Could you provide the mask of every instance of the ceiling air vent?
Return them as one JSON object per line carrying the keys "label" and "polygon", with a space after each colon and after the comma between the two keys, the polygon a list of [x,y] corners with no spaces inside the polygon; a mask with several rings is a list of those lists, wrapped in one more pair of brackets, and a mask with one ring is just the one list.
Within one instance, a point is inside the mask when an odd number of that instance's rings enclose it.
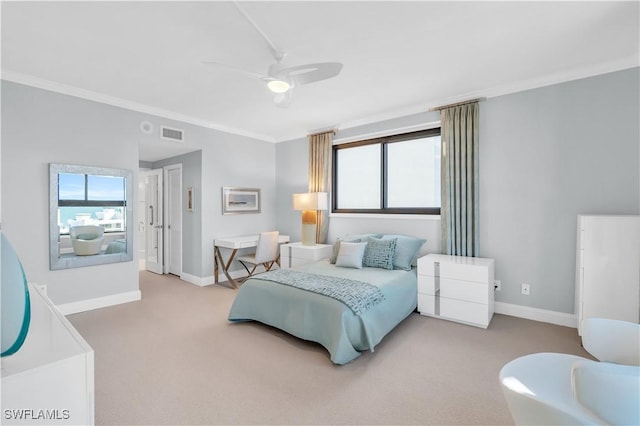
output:
{"label": "ceiling air vent", "polygon": [[183,130],[161,126],[161,138],[173,141],[180,142],[184,142],[184,134]]}

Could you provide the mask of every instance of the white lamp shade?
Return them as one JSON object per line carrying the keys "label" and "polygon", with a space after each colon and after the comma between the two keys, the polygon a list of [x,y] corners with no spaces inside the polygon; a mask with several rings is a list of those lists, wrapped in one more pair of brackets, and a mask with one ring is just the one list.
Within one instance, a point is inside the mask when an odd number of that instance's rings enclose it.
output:
{"label": "white lamp shade", "polygon": [[324,192],[314,192],[312,193],[303,193],[293,194],[293,210],[328,210],[328,193]]}

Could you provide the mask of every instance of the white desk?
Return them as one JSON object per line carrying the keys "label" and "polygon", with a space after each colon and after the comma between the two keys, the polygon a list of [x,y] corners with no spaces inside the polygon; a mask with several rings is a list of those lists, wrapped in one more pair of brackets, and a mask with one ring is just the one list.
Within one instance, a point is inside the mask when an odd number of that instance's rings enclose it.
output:
{"label": "white desk", "polygon": [[[238,249],[245,248],[256,247],[259,237],[258,233],[254,235],[250,235],[220,238],[214,240],[214,271],[215,283],[218,283],[219,269],[221,267],[223,272],[231,285],[235,288],[238,287],[236,282],[229,274],[229,269],[234,259]],[[221,253],[220,248],[225,248],[233,250],[228,258],[225,262]],[[279,235],[278,243],[288,243],[291,238],[287,235]]]}

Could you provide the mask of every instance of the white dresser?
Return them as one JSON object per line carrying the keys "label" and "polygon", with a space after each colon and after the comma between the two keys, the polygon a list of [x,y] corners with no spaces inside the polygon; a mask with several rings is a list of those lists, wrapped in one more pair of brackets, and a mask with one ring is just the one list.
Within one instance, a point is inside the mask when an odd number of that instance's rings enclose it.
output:
{"label": "white dresser", "polygon": [[640,322],[640,216],[592,215],[578,215],[577,220],[576,287],[576,296],[575,309],[579,335],[582,335],[582,321],[586,318],[596,317],[626,321],[636,323]]}
{"label": "white dresser", "polygon": [[280,249],[281,263],[281,268],[285,269],[304,264],[315,262],[319,260],[327,259],[331,256],[332,250],[332,245],[326,244],[304,245],[300,242],[294,243],[282,244]]}
{"label": "white dresser", "polygon": [[29,290],[31,305],[31,320],[29,330],[23,346],[14,354],[1,359],[2,373],[1,417],[0,424],[55,425],[71,424],[78,425],[90,425],[94,423],[94,351],[40,289],[30,283]]}
{"label": "white dresser", "polygon": [[494,312],[494,259],[430,254],[418,259],[418,309],[421,314],[453,321],[484,328],[488,327]]}

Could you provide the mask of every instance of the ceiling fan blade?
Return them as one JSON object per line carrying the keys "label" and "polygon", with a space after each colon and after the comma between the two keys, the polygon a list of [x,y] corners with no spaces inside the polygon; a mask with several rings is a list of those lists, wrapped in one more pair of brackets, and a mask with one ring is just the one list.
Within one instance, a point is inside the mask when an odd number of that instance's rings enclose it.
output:
{"label": "ceiling fan blade", "polygon": [[335,62],[326,62],[324,63],[318,63],[308,64],[292,67],[285,68],[279,71],[280,73],[289,76],[299,84],[307,84],[331,78],[337,76],[341,71],[343,64]]}
{"label": "ceiling fan blade", "polygon": [[292,101],[293,91],[293,87],[284,93],[276,94],[274,97],[274,102],[276,106],[282,108],[286,108],[290,106]]}
{"label": "ceiling fan blade", "polygon": [[227,64],[211,61],[206,60],[201,62],[206,65],[211,65],[222,68],[237,72],[266,81],[270,81],[274,79],[266,75],[243,69],[232,66]]}
{"label": "ceiling fan blade", "polygon": [[233,3],[237,9],[244,17],[254,28],[260,35],[262,37],[269,47],[270,52],[276,61],[280,62],[284,58],[286,54],[282,50],[278,48],[275,44],[268,36],[258,25],[254,19],[241,7],[238,1],[234,1]]}

